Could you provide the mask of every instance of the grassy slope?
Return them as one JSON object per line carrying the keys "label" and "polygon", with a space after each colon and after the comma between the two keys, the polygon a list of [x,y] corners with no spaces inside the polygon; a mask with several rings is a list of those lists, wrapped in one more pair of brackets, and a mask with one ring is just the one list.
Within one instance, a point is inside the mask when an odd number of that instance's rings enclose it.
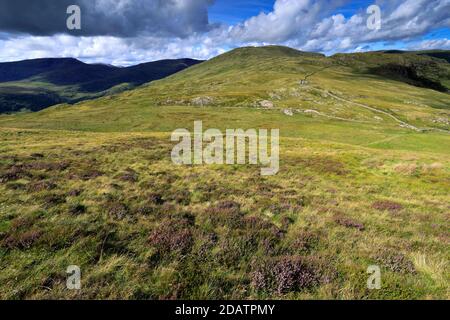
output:
{"label": "grassy slope", "polygon": [[[352,105],[343,105],[339,115],[355,121],[342,121],[300,112],[291,117],[276,108],[316,109],[329,114],[338,103],[323,93],[327,91],[390,111],[418,125],[434,126],[428,119],[448,110],[430,108],[448,106],[448,95],[374,77],[352,74],[349,68],[340,66],[327,69],[310,78],[308,86],[299,88],[298,81],[307,73],[323,69],[328,59],[301,55],[286,49],[273,48],[249,52],[245,49],[218,58],[151,85],[119,95],[69,106],[58,106],[38,113],[0,117],[0,174],[3,182],[0,187],[0,268],[0,298],[258,298],[448,298],[448,214],[450,170],[450,135],[440,132],[421,133],[402,128],[388,117],[377,120],[371,112]],[[182,127],[191,128],[194,120],[204,120],[204,128],[281,128],[281,172],[273,177],[261,177],[255,166],[212,166],[174,167],[170,160],[170,131]],[[83,272],[83,291],[73,292],[65,290],[65,268],[71,264],[81,265]],[[373,292],[366,289],[366,269],[372,263],[382,267],[383,290]],[[282,283],[281,278],[294,279],[300,274],[312,281],[304,285]],[[255,108],[255,103],[266,98],[275,102],[273,110]],[[214,97],[207,107],[192,106],[196,97]],[[300,96],[277,93],[281,99],[274,99],[273,91],[299,89]],[[220,201],[233,201],[240,205],[239,210],[230,203],[231,209],[220,205]],[[408,97],[415,105],[401,102]],[[273,266],[271,271],[264,270],[264,265]]]}

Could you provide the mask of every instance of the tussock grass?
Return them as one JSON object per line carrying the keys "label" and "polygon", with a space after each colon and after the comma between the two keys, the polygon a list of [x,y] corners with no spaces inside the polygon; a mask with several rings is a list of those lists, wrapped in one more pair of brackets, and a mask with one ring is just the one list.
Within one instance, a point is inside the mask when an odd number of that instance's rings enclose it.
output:
{"label": "tussock grass", "polygon": [[[2,129],[0,173],[9,180],[1,185],[0,239],[2,298],[147,298],[158,299],[181,298],[344,298],[447,298],[446,278],[448,250],[448,156],[440,153],[421,153],[392,149],[388,151],[345,144],[290,137],[282,137],[281,172],[275,177],[261,177],[257,167],[249,166],[172,166],[168,133],[103,133]],[[413,175],[387,169],[393,163],[409,159],[413,156],[415,162],[422,166],[439,162],[438,172],[422,170]],[[65,289],[65,269],[72,264],[80,265],[83,271],[83,288],[79,293]],[[383,271],[383,289],[378,292],[367,290],[365,269],[372,264],[380,264]],[[8,183],[21,183],[24,188],[10,189]],[[259,266],[272,264],[273,268],[263,271]],[[401,252],[401,257],[383,252]]]}
{"label": "tussock grass", "polygon": [[[237,51],[136,90],[72,106],[60,105],[35,114],[0,116],[0,299],[80,298],[85,299],[245,299],[265,298],[288,299],[448,299],[449,222],[450,136],[444,132],[418,132],[401,127],[391,118],[334,100],[327,91],[340,97],[382,109],[419,126],[446,127],[432,122],[436,116],[448,117],[449,95],[353,71],[349,65],[328,65],[327,59],[278,48],[277,55],[265,49],[255,56],[246,50]],[[280,172],[276,176],[262,177],[257,166],[173,166],[170,157],[170,133],[177,128],[193,129],[194,120],[202,120],[204,127],[222,129],[279,128],[281,136]],[[65,287],[66,267],[79,264],[82,271],[82,291],[69,291]],[[367,266],[378,264],[382,271],[382,290],[367,290]],[[282,108],[313,109],[344,118],[340,120],[297,111],[290,116],[282,112]],[[300,87],[298,81],[315,72],[306,88]],[[272,100],[274,109],[260,108],[260,100]]]}

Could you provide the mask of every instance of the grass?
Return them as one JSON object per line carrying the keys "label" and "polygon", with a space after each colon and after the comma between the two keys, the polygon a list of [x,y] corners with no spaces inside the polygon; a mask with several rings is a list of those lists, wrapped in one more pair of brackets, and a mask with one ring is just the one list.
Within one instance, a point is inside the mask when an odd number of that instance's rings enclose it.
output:
{"label": "grass", "polygon": [[[207,92],[201,87],[216,81],[194,76],[189,72],[216,77],[214,70],[199,65],[168,79],[125,93],[71,106],[61,105],[33,114],[0,116],[0,299],[270,299],[448,299],[449,269],[448,235],[450,171],[450,138],[447,132],[418,132],[401,127],[387,118],[377,122],[366,110],[350,110],[346,121],[297,112],[292,117],[283,113],[284,106],[269,109],[229,104],[229,98],[253,102],[270,97],[263,81],[258,85],[261,93],[234,83],[221,94],[220,87]],[[281,139],[280,172],[275,176],[261,177],[258,166],[173,166],[170,157],[170,133],[178,127],[192,129],[194,120],[203,120],[203,128],[280,128]],[[337,91],[338,85],[343,96],[360,97],[360,102],[368,103],[371,99],[382,109],[381,99],[396,99],[393,94],[374,91],[380,99],[361,91],[342,88],[346,84],[332,79],[333,71],[311,81],[319,89]],[[217,104],[205,106],[163,104],[167,90],[173,92],[174,100],[216,94]],[[82,291],[66,290],[66,267],[79,264],[82,271]],[[366,269],[371,265],[379,265],[382,272],[382,290],[368,290]],[[407,86],[408,90],[429,104],[448,99],[445,95]],[[417,109],[427,115],[447,111],[418,105]],[[288,51],[283,69],[296,61],[296,54]],[[229,74],[218,82],[236,76],[224,59],[222,66]],[[352,121],[351,114],[370,117],[371,121]],[[324,104],[337,104],[329,97],[319,97]],[[272,83],[279,82],[282,89],[288,79],[273,78]],[[398,109],[399,116],[409,119],[408,113]],[[241,82],[256,83],[242,76]],[[300,99],[297,108],[306,108]],[[245,50],[239,58],[245,63]],[[301,59],[323,59],[308,56]]]}

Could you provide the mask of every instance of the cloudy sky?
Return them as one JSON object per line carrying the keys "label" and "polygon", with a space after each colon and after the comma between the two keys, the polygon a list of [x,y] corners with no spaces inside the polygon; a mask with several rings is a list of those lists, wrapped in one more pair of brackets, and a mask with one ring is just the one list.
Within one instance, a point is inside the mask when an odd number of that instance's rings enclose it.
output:
{"label": "cloudy sky", "polygon": [[[161,59],[187,57],[201,59],[207,59],[239,46],[277,44],[290,46],[302,50],[326,53],[362,51],[386,49],[450,49],[450,0],[228,0],[26,0],[0,0],[0,62],[45,57],[74,57],[86,62],[128,65]],[[75,4],[81,8],[81,30],[68,30],[66,22],[68,17],[67,8]],[[381,10],[381,30],[368,29],[367,21],[370,17],[366,9],[375,3]]]}

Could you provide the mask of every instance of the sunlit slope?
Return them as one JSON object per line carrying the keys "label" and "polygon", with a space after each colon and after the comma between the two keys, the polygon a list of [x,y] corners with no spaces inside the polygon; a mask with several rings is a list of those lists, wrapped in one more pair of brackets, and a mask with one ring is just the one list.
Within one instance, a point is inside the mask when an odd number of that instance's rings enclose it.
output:
{"label": "sunlit slope", "polygon": [[[278,47],[238,49],[168,78],[129,92],[74,105],[60,105],[35,113],[0,116],[0,299],[344,299],[449,299],[448,213],[450,172],[450,134],[444,130],[418,130],[411,126],[444,128],[445,124],[433,122],[434,117],[448,119],[448,94],[407,84],[402,80],[367,73],[371,62],[345,63],[336,59]],[[170,133],[177,128],[193,129],[194,120],[202,120],[205,128],[280,128],[280,171],[276,176],[261,177],[259,165],[206,165],[176,166],[172,163]],[[80,265],[83,277],[83,290],[66,290],[67,265]],[[378,265],[382,272],[382,290],[367,290],[367,267]]]}
{"label": "sunlit slope", "polygon": [[114,123],[106,125],[110,128],[123,117],[137,117],[137,123],[131,120],[119,130],[129,130],[139,127],[139,121],[146,121],[142,114],[147,112],[142,108],[172,106],[201,107],[240,107],[256,109],[272,109],[281,113],[289,109],[295,116],[299,115],[325,120],[356,123],[389,127],[394,126],[420,130],[439,129],[445,131],[449,129],[450,101],[450,94],[436,90],[408,84],[405,79],[396,78],[391,75],[376,74],[373,70],[385,64],[391,65],[401,60],[405,64],[432,64],[442,75],[442,83],[447,82],[446,70],[448,64],[445,60],[411,54],[377,53],[342,55],[327,57],[319,54],[307,53],[284,47],[263,47],[261,48],[243,48],[234,50],[169,77],[121,94],[81,103],[73,107],[56,107],[37,115],[20,116],[15,118],[5,117],[1,121],[1,125],[47,128],[55,128],[55,122],[41,120],[57,118],[60,123],[73,122],[67,128],[75,128],[81,124],[92,123],[92,127],[103,127],[112,119]]}
{"label": "sunlit slope", "polygon": [[[323,117],[342,118],[354,121],[377,122],[390,122],[392,118],[381,113],[351,103],[358,102],[389,113],[418,127],[435,127],[448,129],[450,98],[449,94],[426,88],[417,87],[391,77],[373,74],[372,70],[384,64],[393,64],[396,58],[394,54],[370,53],[363,55],[365,60],[355,58],[345,62],[339,57],[328,58],[317,54],[304,53],[284,47],[266,47],[262,48],[243,48],[235,50],[178,74],[123,96],[126,101],[133,100],[144,102],[149,105],[183,105],[204,106],[259,107],[290,108],[303,112],[321,112]],[[404,60],[412,60],[414,56],[422,63],[433,59],[411,55],[407,59],[405,54],[399,56]],[[442,74],[446,72],[447,63],[443,60],[439,64]]]}

